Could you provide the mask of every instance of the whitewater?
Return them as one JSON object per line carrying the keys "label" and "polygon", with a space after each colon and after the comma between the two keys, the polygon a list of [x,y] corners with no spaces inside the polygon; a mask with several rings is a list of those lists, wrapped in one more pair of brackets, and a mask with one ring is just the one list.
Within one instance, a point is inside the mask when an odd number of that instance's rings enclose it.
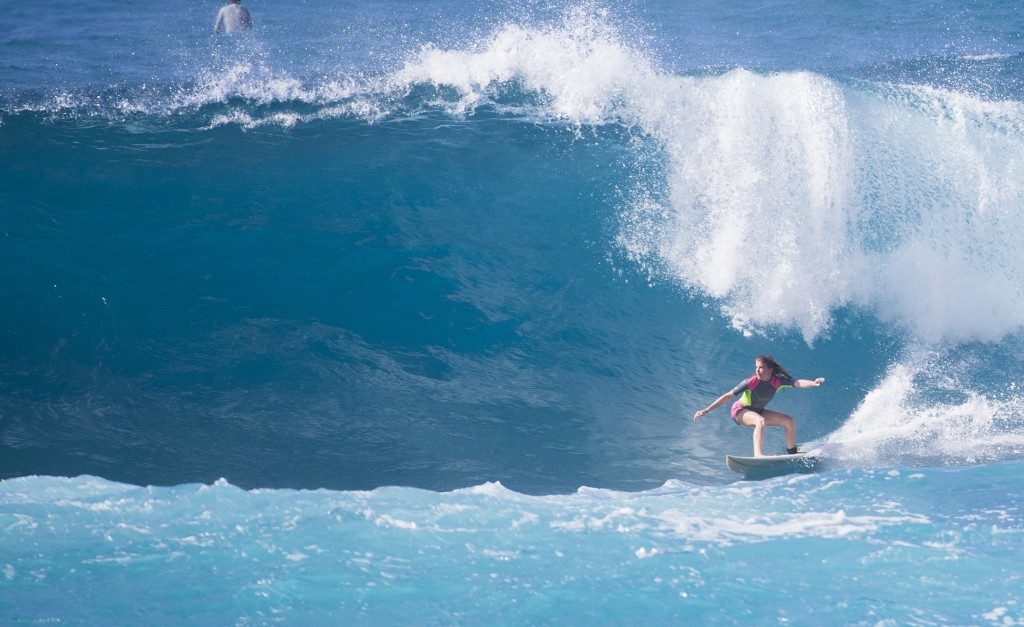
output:
{"label": "whitewater", "polygon": [[[1018,383],[1024,323],[1023,20],[1014,3],[733,3],[333,3],[252,1],[253,31],[214,36],[217,3],[147,6],[0,3],[11,24],[0,33],[0,606],[4,623],[139,624],[1021,624],[1023,410]],[[750,481],[726,469],[725,454],[750,454],[750,434],[721,409],[695,423],[692,415],[753,371],[754,356],[770,352],[798,378],[826,377],[821,389],[783,391],[771,406],[796,416],[800,441],[822,446],[827,461],[816,471]],[[781,453],[782,433],[769,429],[766,449]]]}

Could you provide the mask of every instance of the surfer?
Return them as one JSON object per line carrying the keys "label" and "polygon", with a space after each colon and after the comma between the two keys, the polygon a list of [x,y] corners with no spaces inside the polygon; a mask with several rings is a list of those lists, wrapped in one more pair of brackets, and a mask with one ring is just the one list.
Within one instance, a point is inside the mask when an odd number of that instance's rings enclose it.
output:
{"label": "surfer", "polygon": [[214,27],[215,34],[221,33],[222,31],[230,33],[242,30],[249,30],[252,26],[252,20],[251,15],[247,8],[241,6],[241,0],[230,0],[230,3],[224,6],[219,10]]}
{"label": "surfer", "polygon": [[772,410],[765,409],[766,404],[772,399],[778,390],[787,387],[804,388],[821,386],[826,379],[820,377],[813,380],[795,379],[771,355],[759,355],[755,361],[755,375],[742,381],[731,390],[722,395],[706,408],[697,411],[694,415],[694,422],[738,395],[743,395],[732,405],[731,414],[737,424],[753,427],[753,445],[755,457],[761,457],[763,444],[765,426],[782,426],[785,431],[787,454],[797,454],[795,421],[791,416]]}

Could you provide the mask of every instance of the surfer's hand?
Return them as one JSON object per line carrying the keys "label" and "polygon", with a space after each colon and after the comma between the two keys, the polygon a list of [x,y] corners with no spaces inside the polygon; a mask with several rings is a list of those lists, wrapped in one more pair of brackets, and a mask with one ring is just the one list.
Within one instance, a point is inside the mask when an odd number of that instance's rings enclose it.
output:
{"label": "surfer's hand", "polygon": [[709,412],[705,409],[701,409],[703,410],[698,410],[694,415],[694,420],[695,422],[701,417],[707,414]]}
{"label": "surfer's hand", "polygon": [[821,377],[818,378],[814,380],[814,385],[816,386],[820,386],[825,382],[825,378]]}

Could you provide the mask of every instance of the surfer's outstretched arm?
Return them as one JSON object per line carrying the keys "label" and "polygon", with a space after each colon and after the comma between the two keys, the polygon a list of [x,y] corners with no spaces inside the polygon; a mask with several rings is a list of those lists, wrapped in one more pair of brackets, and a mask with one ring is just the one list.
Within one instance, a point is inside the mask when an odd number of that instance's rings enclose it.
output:
{"label": "surfer's outstretched arm", "polygon": [[701,417],[709,413],[715,409],[731,400],[736,395],[731,391],[724,394],[717,399],[710,405],[707,408],[699,410],[694,414],[694,420],[695,422]]}
{"label": "surfer's outstretched arm", "polygon": [[801,379],[794,382],[794,387],[797,388],[820,387],[825,381],[825,378],[819,377],[813,380]]}

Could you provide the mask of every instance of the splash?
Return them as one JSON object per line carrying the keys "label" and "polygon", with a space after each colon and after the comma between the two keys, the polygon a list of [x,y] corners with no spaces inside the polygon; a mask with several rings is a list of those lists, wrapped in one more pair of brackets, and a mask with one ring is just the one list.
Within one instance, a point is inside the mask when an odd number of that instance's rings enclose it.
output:
{"label": "splash", "polygon": [[951,368],[949,355],[934,353],[918,353],[893,366],[878,385],[868,393],[848,421],[828,439],[833,454],[841,459],[861,465],[950,465],[1015,459],[1024,454],[1024,438],[1019,429],[1024,407],[1012,383],[1003,394],[985,394],[976,390],[962,388],[970,377]]}
{"label": "splash", "polygon": [[[816,336],[829,326],[831,304],[847,299],[849,281],[839,273],[849,249],[842,211],[849,167],[849,138],[844,103],[834,84],[805,72],[765,78],[740,69],[718,77],[672,81],[672,95],[641,116],[664,145],[668,159],[665,201],[652,205],[647,198],[629,208],[621,243],[641,262],[653,263],[689,289],[717,299],[738,328],[748,330],[757,326],[774,324],[799,327],[809,339]],[[657,230],[633,229],[631,225],[657,223]]]}
{"label": "splash", "polygon": [[638,260],[658,266],[688,288],[718,301],[737,328],[747,331],[774,326],[799,329],[809,342],[828,331],[833,310],[857,307],[929,344],[995,341],[1024,325],[1024,258],[1014,244],[1023,233],[1014,216],[1024,200],[1024,190],[1019,183],[1024,156],[1024,110],[1016,103],[993,103],[938,89],[841,84],[815,74],[797,73],[762,76],[736,70],[720,77],[695,79],[671,108],[679,122],[657,126],[670,160],[666,195],[661,203],[651,203],[649,194],[628,209],[621,241]]}

